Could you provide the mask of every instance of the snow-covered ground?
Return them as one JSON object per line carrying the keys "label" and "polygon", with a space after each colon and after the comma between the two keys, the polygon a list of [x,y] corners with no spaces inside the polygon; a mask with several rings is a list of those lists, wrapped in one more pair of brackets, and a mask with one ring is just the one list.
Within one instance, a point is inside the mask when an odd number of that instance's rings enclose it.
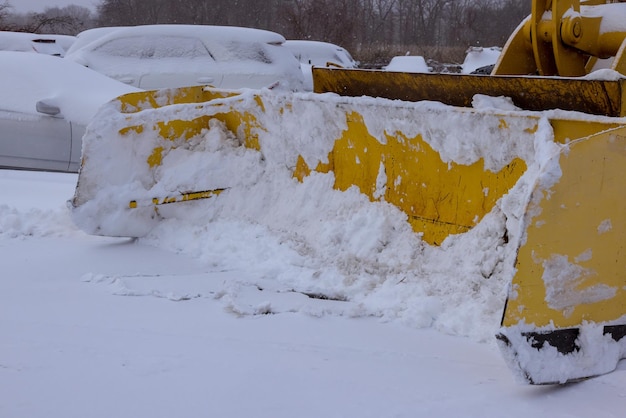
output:
{"label": "snow-covered ground", "polygon": [[[358,267],[340,264],[341,258],[295,245],[293,237],[279,235],[251,221],[216,220],[203,232],[163,227],[146,238],[135,240],[87,236],[73,225],[65,202],[73,195],[77,175],[68,174],[0,171],[0,334],[0,414],[3,418],[74,417],[316,417],[623,417],[626,400],[626,361],[615,372],[576,384],[536,387],[516,384],[490,335],[498,329],[499,284],[482,289],[488,295],[468,294],[463,286],[437,287],[431,283],[432,299],[402,294],[401,284],[378,283],[382,291],[365,292],[380,265]],[[337,239],[350,249],[359,248],[348,238],[364,226],[376,225],[384,211],[363,206],[357,218],[336,216]],[[298,282],[312,274],[321,277],[315,290]],[[341,270],[343,282],[330,287],[333,271]],[[432,313],[433,322],[411,321],[411,311],[416,319]],[[457,327],[468,314],[470,323],[463,329]],[[369,249],[367,236],[359,236],[360,244]],[[416,284],[408,284],[407,291],[416,292]],[[345,275],[351,270],[366,277]]]}

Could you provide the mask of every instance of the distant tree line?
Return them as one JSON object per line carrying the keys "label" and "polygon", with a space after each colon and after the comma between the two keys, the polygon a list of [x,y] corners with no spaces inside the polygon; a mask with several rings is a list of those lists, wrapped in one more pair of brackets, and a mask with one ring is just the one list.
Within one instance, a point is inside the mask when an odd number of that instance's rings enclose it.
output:
{"label": "distant tree line", "polygon": [[98,22],[102,26],[160,23],[181,23],[246,26],[272,30],[282,34],[289,39],[307,39],[327,41],[344,46],[359,58],[366,54],[404,53],[440,55],[449,47],[460,47],[463,51],[469,46],[502,46],[510,34],[524,17],[530,13],[530,2],[518,0],[262,0],[102,0],[98,7]]}
{"label": "distant tree line", "polygon": [[0,30],[9,31],[74,35],[86,29],[97,26],[97,20],[95,15],[87,8],[75,5],[70,5],[62,8],[56,7],[52,7],[46,8],[44,12],[38,13],[33,12],[23,14],[13,12],[13,7],[8,0],[0,0]]}
{"label": "distant tree line", "polygon": [[392,55],[408,53],[428,56],[439,55],[440,60],[448,49],[465,49],[470,46],[501,46],[522,19],[530,13],[530,2],[518,0],[135,0],[100,0],[95,14],[79,6],[47,8],[44,12],[21,15],[12,13],[9,0],[0,0],[0,29],[55,33],[74,34],[89,27],[173,23],[247,26],[271,30],[282,34],[289,39],[308,39],[332,42],[344,46],[358,58],[368,54],[373,60],[377,54]]}

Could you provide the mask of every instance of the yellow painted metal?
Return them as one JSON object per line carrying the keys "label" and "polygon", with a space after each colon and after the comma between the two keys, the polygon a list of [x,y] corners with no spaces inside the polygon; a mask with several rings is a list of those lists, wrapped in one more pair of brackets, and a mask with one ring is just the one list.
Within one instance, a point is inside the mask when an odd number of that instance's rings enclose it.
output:
{"label": "yellow painted metal", "polygon": [[[407,129],[419,134],[410,136],[405,132],[385,132],[385,138],[376,138],[369,131],[362,115],[347,103],[339,107],[334,103],[326,104],[321,101],[316,106],[331,106],[334,117],[345,120],[346,129],[337,138],[333,138],[334,145],[328,155],[315,161],[307,163],[302,156],[292,163],[285,162],[293,167],[294,176],[301,180],[312,171],[334,172],[336,189],[343,190],[355,186],[372,200],[383,200],[400,208],[406,215],[414,230],[422,235],[426,242],[439,246],[448,235],[465,232],[477,224],[494,206],[498,199],[512,187],[526,170],[525,162],[518,158],[497,172],[486,170],[481,159],[472,165],[462,165],[446,161],[424,139],[418,126],[412,126],[410,121],[405,121]],[[121,133],[156,129],[165,141],[156,142],[145,162],[152,170],[159,166],[168,142],[182,137],[187,139],[199,134],[207,127],[211,117],[223,122],[230,131],[237,134],[245,146],[264,152],[258,138],[260,130],[270,136],[279,136],[284,133],[268,131],[271,125],[280,129],[280,118],[290,118],[294,109],[307,103],[290,99],[279,107],[265,105],[262,95],[255,95],[254,100],[208,101],[197,106],[213,107],[210,117],[206,115],[191,120],[173,119],[157,122],[154,127],[132,126],[123,129]],[[530,140],[538,122],[534,116],[498,116],[493,115],[492,122],[504,141]],[[619,125],[597,124],[582,120],[556,120],[552,120],[556,141],[563,143]],[[526,119],[526,132],[515,132],[510,129],[511,121],[519,118]],[[145,103],[154,102],[148,96],[158,93],[139,93]],[[124,104],[123,108],[141,110]],[[201,190],[195,198],[204,198]],[[194,96],[187,91],[185,98]],[[129,96],[123,96],[120,100],[124,102]],[[130,96],[135,102],[138,95]],[[472,111],[459,109],[459,113]],[[209,91],[203,93],[213,98]]]}
{"label": "yellow painted metal", "polygon": [[[172,140],[180,138],[187,140],[201,133],[209,124],[209,119],[214,118],[226,123],[229,128],[235,132],[243,128],[242,134],[246,147],[259,150],[258,137],[253,133],[253,128],[261,128],[254,117],[250,113],[233,111],[226,104],[213,104],[213,106],[224,106],[224,111],[212,116],[204,116],[190,120],[172,119],[158,121],[155,127],[158,131],[161,138]],[[147,109],[152,109],[175,104],[196,103],[201,106],[216,99],[223,99],[229,97],[235,97],[239,94],[234,91],[213,89],[208,87],[194,86],[181,88],[145,91],[127,94],[118,98],[122,113],[132,114]],[[146,160],[151,167],[158,167],[162,161],[162,154],[165,149],[161,146],[157,146]],[[142,125],[131,125],[123,128],[120,133],[140,133],[146,128]],[[256,104],[262,108],[261,99],[256,97]]]}
{"label": "yellow painted metal", "polygon": [[215,189],[217,190],[212,190],[181,193],[173,196],[159,197],[154,197],[148,201],[141,201],[133,200],[129,202],[129,208],[134,209],[143,206],[157,206],[167,204],[184,202],[210,198],[216,196],[223,192],[223,189]]}
{"label": "yellow painted metal", "polygon": [[237,94],[231,91],[193,86],[188,87],[146,91],[126,94],[120,102],[122,113],[132,113],[148,109],[161,107],[175,104],[194,103],[201,103],[220,98],[230,97]]}
{"label": "yellow painted metal", "polygon": [[[339,106],[334,102],[289,99],[279,107],[264,105],[262,94],[239,101],[234,94],[234,100],[222,101],[210,100],[196,105],[213,108],[207,114],[191,120],[173,119],[156,121],[154,126],[135,125],[131,124],[120,131],[121,135],[142,135],[156,130],[159,134],[144,162],[148,170],[157,170],[168,147],[175,147],[174,141],[192,138],[208,126],[210,117],[222,121],[229,130],[237,135],[244,146],[264,151],[259,139],[260,132],[270,137],[283,137],[281,118],[291,118],[295,108],[313,103],[340,120],[345,120],[345,128],[337,138],[331,138],[332,150],[325,156],[320,156],[319,160],[306,162],[302,156],[295,161],[285,163],[293,168],[294,177],[302,179],[312,171],[334,172],[336,188],[343,191],[355,185],[372,200],[383,200],[396,206],[404,212],[416,232],[422,234],[425,241],[438,246],[448,235],[467,231],[478,223],[494,206],[498,199],[512,187],[527,168],[522,159],[516,159],[496,173],[485,169],[482,159],[468,166],[446,161],[424,139],[418,122],[403,121],[408,132],[384,132],[384,138],[376,138],[370,133],[362,115],[347,102]],[[538,122],[534,116],[494,116],[487,122],[500,132],[502,141],[531,140]],[[119,98],[127,115],[141,110],[141,103],[150,107],[159,102],[150,96],[165,93],[143,92]],[[525,119],[525,132],[516,132],[510,128],[511,121],[519,118]],[[77,207],[90,198],[82,194],[80,178],[74,203]],[[406,111],[389,102],[384,110],[404,112],[402,118],[408,118]],[[171,90],[172,97],[161,98],[165,103],[175,102],[177,93]],[[89,177],[90,167],[84,166],[80,176]],[[149,201],[151,196],[137,196],[133,201]],[[211,96],[207,91],[194,97]],[[201,191],[194,198],[205,198]],[[459,108],[458,113],[473,112]],[[195,96],[188,91],[184,97]],[[196,193],[187,189],[184,194]],[[155,138],[151,133],[144,138]],[[132,201],[129,206],[138,206]]]}
{"label": "yellow painted metal", "polygon": [[357,69],[341,69],[313,68],[314,92],[321,93],[330,92],[345,96],[360,97],[364,95],[409,101],[435,101],[458,107],[471,107],[474,96],[480,94],[496,97],[502,96],[510,98],[515,105],[522,109],[540,111],[553,109],[572,110],[590,114],[609,116],[626,116],[626,102],[622,99],[626,88],[626,80],[591,80],[571,78],[530,77],[512,76],[483,76],[475,75],[387,72]]}
{"label": "yellow painted metal", "polygon": [[586,322],[608,322],[617,320],[626,313],[626,243],[623,238],[626,234],[626,196],[624,192],[624,168],[626,164],[626,127],[619,127],[574,141],[558,156],[562,174],[558,182],[545,190],[537,184],[533,202],[526,214],[530,221],[525,242],[519,250],[515,276],[501,325],[512,326],[521,321],[540,327],[549,325],[558,328],[576,327]]}
{"label": "yellow painted metal", "polygon": [[[469,165],[461,165],[442,161],[441,156],[419,135],[408,138],[402,133],[386,134],[386,141],[382,143],[370,135],[362,117],[357,113],[346,113],[347,128],[336,142],[329,156],[327,164],[319,164],[315,169],[320,172],[335,172],[335,189],[344,190],[356,186],[373,201],[381,199],[398,207],[408,216],[408,221],[416,232],[423,234],[423,239],[430,244],[439,245],[448,235],[466,232],[478,223],[494,206],[497,200],[512,187],[526,169],[525,163],[518,158],[496,173],[485,169],[482,161]],[[312,170],[300,159],[294,175],[298,177]],[[380,194],[379,175],[385,174],[384,194]],[[504,122],[499,129],[506,130],[507,126]]]}
{"label": "yellow painted metal", "polygon": [[[610,1],[548,0],[534,0],[532,4],[532,14],[514,32],[507,42],[492,74],[497,75],[529,75],[578,77],[587,74],[592,70],[592,66],[587,65],[590,58],[604,58],[617,57],[626,37],[626,24],[622,27],[610,24],[602,26],[605,16],[611,18],[613,14],[623,14],[624,6]],[[624,73],[622,59],[614,60],[612,69]]]}

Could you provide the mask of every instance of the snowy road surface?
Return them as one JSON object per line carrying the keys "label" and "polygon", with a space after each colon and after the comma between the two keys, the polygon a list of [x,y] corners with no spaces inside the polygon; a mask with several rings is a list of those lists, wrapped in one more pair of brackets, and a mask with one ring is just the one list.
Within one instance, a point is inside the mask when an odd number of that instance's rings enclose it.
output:
{"label": "snowy road surface", "polygon": [[349,315],[343,305],[349,301],[315,299],[289,289],[271,289],[271,281],[254,279],[251,266],[223,268],[196,257],[147,241],[87,236],[73,226],[64,203],[73,193],[76,175],[0,171],[0,347],[0,416],[4,418],[219,417],[352,417],[623,417],[626,409],[626,365],[623,360],[616,372],[576,384],[540,387],[521,386],[513,380],[493,341],[484,342],[369,316]]}

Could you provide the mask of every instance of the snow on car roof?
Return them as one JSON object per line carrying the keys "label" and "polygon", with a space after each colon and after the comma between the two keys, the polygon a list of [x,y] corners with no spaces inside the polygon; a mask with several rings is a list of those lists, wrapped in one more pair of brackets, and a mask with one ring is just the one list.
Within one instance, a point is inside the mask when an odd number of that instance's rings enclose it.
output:
{"label": "snow on car roof", "polygon": [[67,60],[48,55],[9,51],[0,51],[0,109],[30,114],[37,114],[35,107],[36,101],[45,100],[49,103],[60,107],[62,116],[69,120],[86,125],[102,104],[120,95],[140,90],[124,84]]}
{"label": "snow on car roof", "polygon": [[64,55],[66,51],[76,38],[68,35],[40,34],[21,32],[0,31],[0,50],[9,51],[38,52],[53,55]]}
{"label": "snow on car roof", "polygon": [[330,61],[349,68],[356,67],[358,64],[347,50],[340,46],[328,42],[307,40],[288,40],[283,44],[298,58],[300,62],[324,66]]}
{"label": "snow on car roof", "polygon": [[69,54],[76,50],[81,48],[90,43],[112,32],[120,29],[125,27],[100,27],[86,30],[76,35],[76,40],[67,52]]}
{"label": "snow on car roof", "polygon": [[427,64],[425,60],[422,56],[394,56],[388,65],[384,67],[384,70],[389,71],[407,72],[422,73],[426,73],[431,71]]}
{"label": "snow on car roof", "polygon": [[[276,44],[281,44],[285,42],[285,38],[281,35],[277,33],[265,30],[231,26],[194,25],[172,24],[166,24],[162,25],[149,25],[95,28],[81,33],[78,36],[81,41],[69,52],[73,52],[88,44],[92,48],[114,38],[130,36],[157,36],[161,35],[176,36],[193,36],[205,40],[251,42],[260,42]],[[86,38],[84,41],[80,38]]]}
{"label": "snow on car roof", "polygon": [[304,51],[312,52],[326,50],[345,50],[345,49],[337,45],[330,43],[321,41],[305,40],[295,40],[289,39],[287,43]]}

